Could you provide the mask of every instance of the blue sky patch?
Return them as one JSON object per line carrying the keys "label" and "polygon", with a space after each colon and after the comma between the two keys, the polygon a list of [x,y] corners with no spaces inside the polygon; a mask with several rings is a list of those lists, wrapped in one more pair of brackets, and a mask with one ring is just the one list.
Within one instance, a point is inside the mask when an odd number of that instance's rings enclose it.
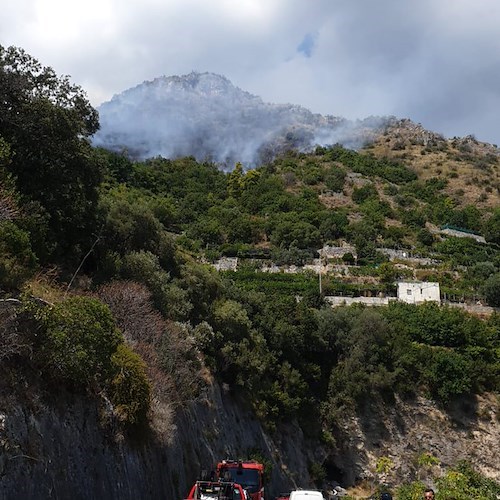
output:
{"label": "blue sky patch", "polygon": [[307,33],[304,37],[301,43],[297,46],[297,50],[299,53],[303,53],[307,58],[310,58],[312,54],[315,44],[315,38],[316,38],[313,34],[309,33]]}

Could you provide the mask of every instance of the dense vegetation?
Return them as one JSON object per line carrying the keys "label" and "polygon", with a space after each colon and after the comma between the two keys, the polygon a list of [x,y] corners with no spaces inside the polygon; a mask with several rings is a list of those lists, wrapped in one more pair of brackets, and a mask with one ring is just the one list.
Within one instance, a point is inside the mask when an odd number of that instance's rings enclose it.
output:
{"label": "dense vegetation", "polygon": [[[189,157],[175,160],[159,158],[137,163],[120,155],[91,147],[88,138],[98,127],[97,116],[82,90],[37,63],[20,49],[0,47],[0,286],[3,298],[20,302],[16,314],[1,309],[0,359],[6,362],[4,369],[16,370],[20,360],[47,375],[50,382],[105,395],[113,404],[117,418],[130,425],[146,421],[151,392],[183,401],[197,396],[204,385],[201,369],[207,365],[217,378],[246,396],[263,422],[271,429],[283,420],[298,419],[310,435],[334,431],[339,420],[355,411],[365,398],[423,393],[444,404],[461,395],[500,390],[500,318],[495,314],[485,321],[460,310],[428,304],[420,306],[397,303],[376,310],[359,307],[328,308],[324,303],[324,293],[354,293],[390,291],[392,282],[408,271],[389,263],[378,247],[406,248],[441,261],[441,266],[421,270],[425,276],[439,281],[452,294],[485,298],[490,305],[500,306],[500,212],[453,204],[442,191],[447,184],[436,178],[424,181],[404,164],[335,146],[307,155],[294,152],[249,172],[239,164],[230,174]],[[358,265],[351,271],[376,279],[355,283],[327,276],[320,294],[317,275],[256,273],[263,261],[287,265],[309,263],[321,246],[344,241],[355,247]],[[425,224],[453,224],[485,234],[488,244],[457,238],[439,240]],[[236,272],[218,272],[203,261],[237,255],[246,262]],[[332,208],[323,202],[325,194],[334,195],[349,192],[349,204]],[[363,181],[353,185],[349,178],[353,172],[363,175]],[[352,254],[338,264],[354,264]]]}
{"label": "dense vegetation", "polygon": [[[463,500],[467,500],[473,498],[479,500],[492,500],[498,497],[500,493],[500,484],[492,480],[486,478],[473,469],[468,462],[460,462],[457,466],[447,471],[445,475],[436,480],[437,485],[435,498],[438,500],[446,500],[450,499]],[[425,484],[421,481],[415,481],[413,483],[399,487],[396,492],[398,500],[417,500],[421,499],[426,488]]]}

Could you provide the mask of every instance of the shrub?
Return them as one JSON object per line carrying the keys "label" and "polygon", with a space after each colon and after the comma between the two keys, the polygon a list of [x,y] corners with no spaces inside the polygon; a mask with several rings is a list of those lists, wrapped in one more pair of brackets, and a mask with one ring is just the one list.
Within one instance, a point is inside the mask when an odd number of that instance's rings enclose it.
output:
{"label": "shrub", "polygon": [[346,171],[341,168],[332,168],[327,174],[325,178],[325,183],[328,189],[335,192],[341,192],[344,186],[346,175]]}
{"label": "shrub", "polygon": [[458,396],[465,394],[470,393],[472,384],[470,374],[471,366],[463,356],[453,350],[445,348],[434,348],[429,355],[428,364],[424,370],[424,376],[427,378],[431,391],[436,398],[445,403]]}
{"label": "shrub", "polygon": [[[201,332],[198,330],[194,333],[189,324],[185,323],[177,323],[169,322],[167,330],[161,339],[161,342],[158,348],[158,359],[159,365],[162,371],[172,382],[177,392],[176,398],[182,401],[190,400],[198,396],[205,383],[202,374],[202,370],[201,355],[195,344],[195,340]],[[202,328],[205,329],[209,326],[205,324]]]}
{"label": "shrub", "polygon": [[146,366],[140,356],[135,353],[125,344],[119,344],[115,352],[111,357],[111,366],[112,374],[108,386],[109,396],[111,401],[115,407],[115,411],[121,421],[127,424],[136,424],[145,422],[150,405],[151,387],[146,375]]}
{"label": "shrub", "polygon": [[[479,500],[496,499],[500,493],[500,484],[493,480],[486,478],[471,468],[467,462],[460,462],[454,467],[446,471],[444,475],[434,480],[436,484],[436,500],[449,500],[453,499],[460,500],[475,499]],[[397,488],[397,498],[400,500],[418,500],[422,498],[426,485],[420,481],[409,483]]]}
{"label": "shrub", "polygon": [[122,277],[146,285],[151,292],[155,306],[165,315],[167,312],[167,300],[166,296],[170,277],[169,273],[162,269],[157,256],[150,252],[146,251],[128,253],[123,259],[121,273]]}
{"label": "shrub", "polygon": [[315,462],[311,462],[308,467],[310,476],[312,481],[315,483],[319,483],[320,484],[325,480],[327,475],[325,469],[321,463]]}
{"label": "shrub", "polygon": [[40,339],[40,346],[42,358],[46,363],[47,368],[54,375],[72,382],[78,385],[87,384],[94,380],[104,380],[109,376],[111,367],[111,356],[122,341],[121,332],[117,329],[112,315],[108,307],[96,299],[84,297],[72,297],[53,306],[39,309],[35,315],[42,327],[42,335]]}
{"label": "shrub", "polygon": [[98,293],[99,298],[109,306],[117,323],[125,338],[130,343],[138,342],[155,343],[161,336],[165,328],[164,321],[160,313],[154,309],[152,301],[151,292],[143,285],[130,281],[113,281],[99,288]]}
{"label": "shrub", "polygon": [[360,204],[370,199],[378,199],[378,193],[376,187],[370,183],[358,188],[354,188],[352,195],[352,199],[355,203]]}
{"label": "shrub", "polygon": [[28,233],[22,230],[13,223],[9,221],[5,221],[0,224],[0,286],[8,288],[16,288],[20,287],[22,283],[32,275],[37,265],[37,259],[31,248],[31,246]]}
{"label": "shrub", "polygon": [[500,273],[497,273],[490,276],[486,281],[484,285],[484,292],[487,302],[491,306],[496,307],[500,307]]}
{"label": "shrub", "polygon": [[422,499],[426,486],[423,482],[417,481],[410,484],[404,485],[397,488],[397,498],[400,500],[418,500]]}
{"label": "shrub", "polygon": [[121,186],[110,191],[103,196],[100,201],[101,209],[106,215],[102,238],[108,248],[122,255],[135,251],[146,250],[157,254],[160,237],[163,227],[159,220],[155,217],[153,210],[148,204],[144,196],[140,196],[137,191]]}

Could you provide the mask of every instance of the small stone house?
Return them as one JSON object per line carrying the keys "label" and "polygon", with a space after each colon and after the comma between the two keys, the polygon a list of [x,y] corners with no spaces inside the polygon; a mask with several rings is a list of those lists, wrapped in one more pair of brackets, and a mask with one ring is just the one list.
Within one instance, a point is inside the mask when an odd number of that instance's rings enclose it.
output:
{"label": "small stone house", "polygon": [[397,283],[398,287],[397,296],[399,301],[414,304],[426,302],[426,301],[441,302],[440,295],[440,290],[439,283],[435,282],[404,282],[402,281]]}
{"label": "small stone house", "polygon": [[349,252],[355,259],[357,258],[356,247],[346,244],[341,245],[343,246],[332,246],[326,245],[318,251],[320,258],[325,259],[340,259]]}

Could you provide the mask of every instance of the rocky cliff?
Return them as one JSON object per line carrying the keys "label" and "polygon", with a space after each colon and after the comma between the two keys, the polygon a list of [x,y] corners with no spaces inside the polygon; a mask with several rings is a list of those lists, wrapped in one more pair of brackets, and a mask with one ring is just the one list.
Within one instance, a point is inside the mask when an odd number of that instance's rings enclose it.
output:
{"label": "rocky cliff", "polygon": [[[291,473],[302,482],[308,480],[306,447],[302,433],[298,427],[289,428],[281,436],[282,442],[273,440],[263,429],[250,412],[217,385],[211,386],[203,398],[173,413],[171,408],[155,406],[155,428],[132,436],[121,434],[98,408],[94,399],[62,391],[55,396],[44,391],[39,384],[30,383],[23,394],[8,393],[6,384],[0,398],[0,498],[4,500],[53,498],[120,499],[179,499],[186,495],[201,470],[212,467],[219,459],[227,457],[240,457],[252,450],[257,450],[274,464],[267,489],[276,491],[289,488],[295,483]],[[281,456],[289,457],[289,473]]]}
{"label": "rocky cliff", "polygon": [[[98,408],[94,399],[60,390],[56,396],[44,390],[39,382],[20,379],[15,382],[16,392],[7,392],[8,383],[3,383],[0,398],[0,499],[76,498],[97,499],[181,499],[202,470],[224,457],[241,457],[256,449],[272,466],[267,488],[269,498],[281,491],[310,485],[309,469],[312,463],[322,464],[327,474],[327,484],[338,482],[347,487],[363,481],[368,484],[382,480],[391,484],[438,474],[440,470],[466,458],[488,477],[500,480],[500,451],[497,446],[500,435],[499,402],[494,396],[459,402],[446,413],[427,400],[421,399],[411,402],[395,401],[390,406],[379,403],[367,404],[358,417],[344,420],[330,447],[309,441],[297,425],[281,427],[272,435],[266,432],[243,403],[216,384],[209,387],[202,398],[175,411],[167,405],[156,402],[153,428],[134,436],[121,434]],[[439,464],[422,468],[418,458],[427,452],[439,460]],[[390,465],[383,478],[376,470],[381,457],[387,458]]]}

